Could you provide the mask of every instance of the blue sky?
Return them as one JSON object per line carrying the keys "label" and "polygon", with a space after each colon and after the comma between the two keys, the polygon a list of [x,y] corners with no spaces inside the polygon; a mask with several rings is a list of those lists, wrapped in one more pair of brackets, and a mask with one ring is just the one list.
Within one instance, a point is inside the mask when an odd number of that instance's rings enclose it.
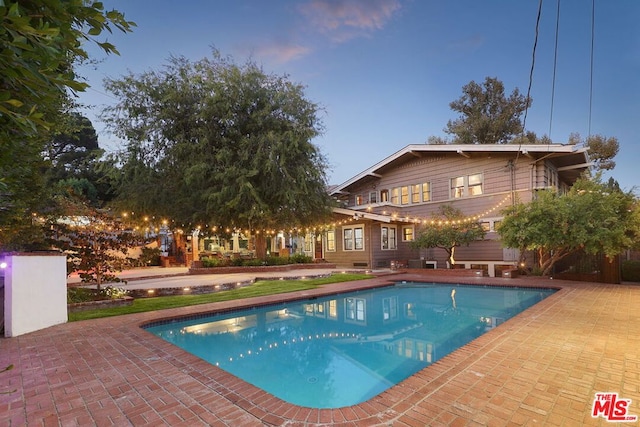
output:
{"label": "blue sky", "polygon": [[[103,77],[116,78],[130,71],[136,74],[163,67],[170,55],[181,55],[196,61],[210,55],[212,46],[241,64],[249,58],[262,66],[267,73],[288,74],[291,80],[305,85],[307,98],[323,107],[324,134],[314,141],[332,164],[328,174],[330,183],[338,185],[409,144],[425,143],[429,136],[443,136],[447,121],[457,117],[448,104],[461,96],[463,86],[473,80],[481,84],[487,76],[500,78],[509,94],[516,86],[523,94],[527,92],[539,1],[531,0],[445,0],[272,0],[188,0],[181,2],[161,0],[104,0],[106,10],[116,8],[138,24],[133,33],[109,35],[108,40],[116,45],[121,55],[105,57],[94,46],[86,45],[93,58],[104,59],[95,69],[80,69],[92,87],[80,96],[80,102],[95,106],[85,113],[98,129],[101,146],[109,150],[117,149],[118,142],[106,132],[96,115],[102,106],[116,102],[103,90]],[[626,191],[640,185],[640,178],[634,169],[640,156],[640,24],[640,2],[636,0],[595,0],[594,29],[592,33],[592,1],[568,0],[561,1],[556,57],[557,0],[543,2],[531,92],[533,104],[528,113],[526,127],[540,135],[548,134],[555,143],[565,143],[572,132],[616,137],[621,145],[616,167],[608,176],[613,176]],[[591,51],[593,34],[593,67]]]}

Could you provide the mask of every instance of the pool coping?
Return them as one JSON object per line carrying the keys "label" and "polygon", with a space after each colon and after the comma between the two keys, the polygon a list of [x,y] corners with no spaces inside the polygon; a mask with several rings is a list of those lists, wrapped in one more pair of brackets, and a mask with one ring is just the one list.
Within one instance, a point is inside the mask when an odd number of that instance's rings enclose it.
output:
{"label": "pool coping", "polygon": [[[640,338],[632,330],[640,330],[640,322],[636,308],[640,302],[640,286],[572,282],[535,278],[502,278],[442,277],[411,274],[398,275],[327,285],[315,290],[202,305],[59,325],[21,337],[0,340],[0,364],[17,358],[16,368],[1,375],[8,379],[8,385],[22,387],[20,396],[0,395],[0,420],[8,420],[11,425],[29,424],[55,416],[60,424],[85,425],[88,416],[97,425],[108,419],[114,425],[240,425],[335,426],[502,425],[521,425],[536,422],[554,425],[599,425],[602,420],[590,417],[590,405],[596,391],[611,391],[631,400],[630,414],[640,414],[640,361]],[[150,322],[200,313],[262,305],[386,286],[399,280],[491,286],[554,288],[557,292],[370,400],[353,406],[336,409],[310,409],[289,404],[140,328]],[[74,363],[82,363],[86,368],[92,392],[87,395]],[[33,400],[52,400],[48,410],[34,411]],[[63,373],[64,381],[45,368],[48,360],[55,360],[56,373]],[[101,353],[116,348],[117,364]],[[37,372],[49,385],[31,384]],[[90,365],[90,357],[103,362],[97,367]],[[617,310],[610,320],[606,315],[613,307]]]}

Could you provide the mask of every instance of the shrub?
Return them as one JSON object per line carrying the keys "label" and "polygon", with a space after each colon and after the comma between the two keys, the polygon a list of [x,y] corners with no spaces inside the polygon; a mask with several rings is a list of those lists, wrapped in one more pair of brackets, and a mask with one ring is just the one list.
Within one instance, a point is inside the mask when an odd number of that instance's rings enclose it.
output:
{"label": "shrub", "polygon": [[203,267],[208,268],[220,267],[229,266],[230,264],[229,260],[225,259],[215,258],[205,258],[201,259]]}
{"label": "shrub", "polygon": [[288,257],[271,256],[266,258],[266,265],[285,265],[290,263],[290,261]]}
{"label": "shrub", "polygon": [[74,303],[78,303],[92,301],[96,300],[96,296],[97,292],[93,289],[76,287],[71,287],[73,288],[68,288],[67,293],[67,303],[69,304]]}
{"label": "shrub", "polygon": [[244,260],[243,264],[241,265],[246,266],[261,266],[265,264],[265,260],[264,262],[263,260],[254,258],[255,259],[250,259]]}
{"label": "shrub", "polygon": [[289,257],[289,263],[303,264],[304,263],[310,263],[314,260],[311,257],[306,255],[297,253],[298,254],[294,254]]}
{"label": "shrub", "polygon": [[67,288],[67,304],[95,301],[100,300],[121,298],[127,295],[128,291],[121,288],[117,288],[112,286],[107,286],[99,290],[88,288],[77,287]]}
{"label": "shrub", "polygon": [[146,266],[159,266],[161,262],[161,252],[159,248],[141,247],[141,254],[138,260],[141,265]]}
{"label": "shrub", "polygon": [[243,264],[244,260],[241,258],[232,258],[230,262],[231,265],[234,266],[243,266]]}
{"label": "shrub", "polygon": [[203,268],[210,268],[232,266],[261,266],[266,265],[271,266],[309,263],[313,262],[312,257],[301,254],[294,254],[289,257],[272,256],[268,257],[264,260],[260,259],[250,259],[234,258],[230,259],[206,258],[201,259]]}
{"label": "shrub", "polygon": [[625,281],[636,282],[640,282],[640,261],[634,260],[627,260],[622,262],[621,269],[622,280]]}

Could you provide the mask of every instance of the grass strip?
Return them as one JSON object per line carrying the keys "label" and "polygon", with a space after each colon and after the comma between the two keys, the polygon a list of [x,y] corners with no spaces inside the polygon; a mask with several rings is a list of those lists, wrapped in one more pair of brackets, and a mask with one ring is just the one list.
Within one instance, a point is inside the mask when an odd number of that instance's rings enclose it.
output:
{"label": "grass strip", "polygon": [[167,296],[135,299],[131,305],[119,307],[105,308],[69,313],[68,322],[115,316],[203,304],[291,292],[314,289],[320,286],[328,284],[367,279],[373,277],[365,274],[341,273],[325,277],[305,279],[275,280],[265,280],[256,282],[250,286],[207,294]]}

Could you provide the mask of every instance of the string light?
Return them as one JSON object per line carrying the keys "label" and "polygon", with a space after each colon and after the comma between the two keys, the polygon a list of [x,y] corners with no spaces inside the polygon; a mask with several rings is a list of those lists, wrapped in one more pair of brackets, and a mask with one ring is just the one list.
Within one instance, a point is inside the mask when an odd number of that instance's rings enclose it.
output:
{"label": "string light", "polygon": [[[200,224],[193,226],[183,223],[180,228],[176,228],[174,232],[180,234],[184,234],[186,229],[201,231],[206,230],[212,233],[224,233],[228,234],[237,233],[271,236],[287,232],[291,234],[306,233],[316,233],[337,228],[337,227],[354,223],[354,221],[361,221],[363,215],[359,215],[357,219],[350,217],[340,220],[336,220],[327,223],[304,227],[284,227],[280,229],[266,229],[248,228],[244,229],[230,226],[204,224],[204,226]],[[447,224],[455,224],[460,225],[476,221],[494,214],[504,207],[507,202],[512,198],[510,194],[494,206],[482,212],[471,215],[455,220],[447,220],[437,219],[432,216],[426,217],[415,215],[406,215],[402,216],[397,212],[391,212],[384,210],[380,213],[374,213],[379,216],[386,217],[395,222],[400,222],[426,226],[428,225],[437,226],[441,226]],[[159,232],[160,228],[153,225],[154,216],[145,215],[142,218],[146,225],[144,230],[148,232],[152,230]],[[175,224],[175,220],[163,219],[161,222],[162,228],[171,228],[170,225]],[[121,215],[123,219],[134,220],[134,212],[123,212]],[[369,213],[373,213],[373,209],[370,205],[364,209]],[[136,230],[143,229],[138,226],[134,226]]]}

